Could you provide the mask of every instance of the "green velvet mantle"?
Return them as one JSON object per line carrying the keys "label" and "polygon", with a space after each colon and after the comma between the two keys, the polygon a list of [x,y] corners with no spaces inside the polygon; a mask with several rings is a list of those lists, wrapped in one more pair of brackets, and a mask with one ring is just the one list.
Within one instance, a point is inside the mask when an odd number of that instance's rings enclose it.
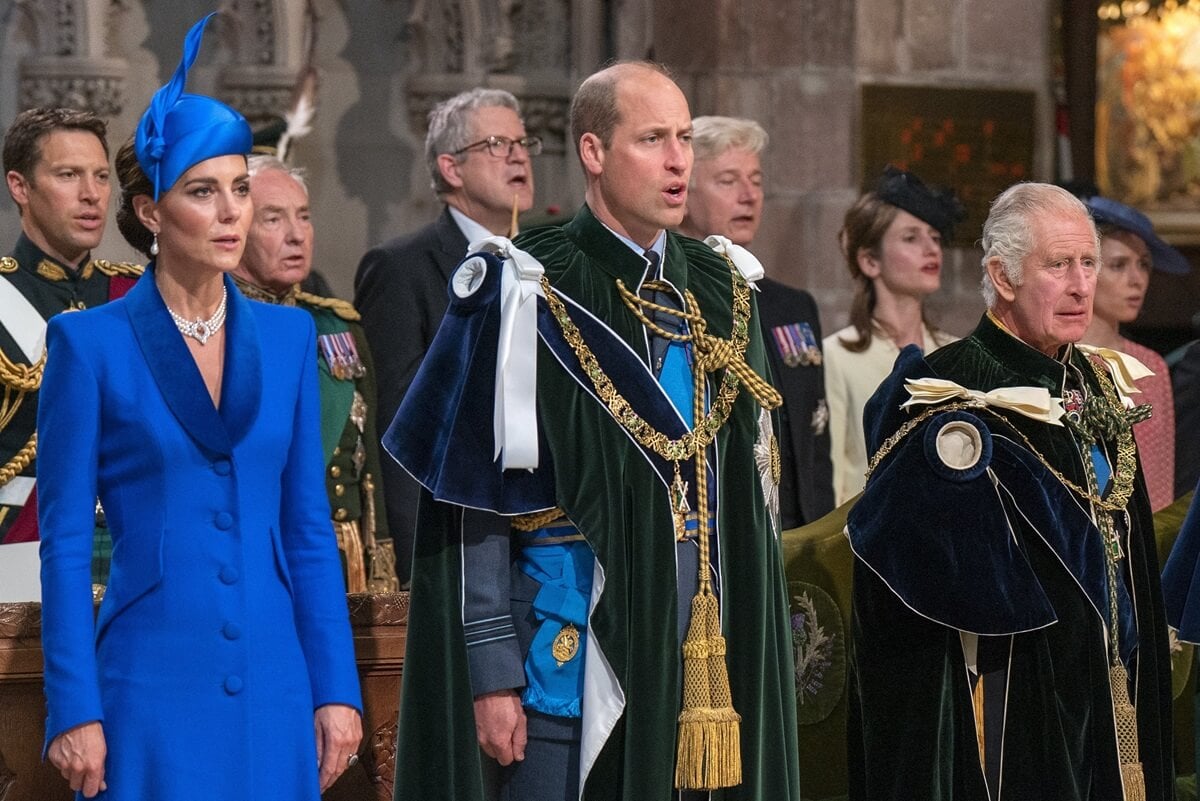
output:
{"label": "green velvet mantle", "polygon": [[[591,613],[591,629],[625,698],[624,710],[604,743],[582,790],[583,799],[667,801],[672,795],[680,685],[674,542],[667,491],[641,451],[596,400],[567,373],[539,341],[538,386],[539,426],[554,458],[556,501],[585,536],[604,572],[604,591]],[[771,528],[752,451],[761,410],[744,390],[711,451],[720,479],[716,516],[719,534],[721,603],[734,705],[742,717],[743,784],[712,795],[730,801],[794,801],[799,798],[791,636],[779,542]],[[451,798],[463,801],[480,801],[484,783],[476,744],[460,616],[457,517],[451,506],[424,502],[419,515],[397,761],[397,799]],[[608,324],[638,354],[646,354],[645,331],[622,303],[614,285],[618,277],[632,288],[641,284],[646,263],[602,226],[585,206],[567,226],[531,231],[516,242],[543,263],[550,284]],[[731,274],[724,260],[699,243],[669,234],[664,263],[667,280],[694,293],[713,334],[729,337],[731,322]],[[759,327],[752,323],[747,361],[764,376],[767,368]]]}
{"label": "green velvet mantle", "polygon": [[[970,687],[959,632],[920,616],[904,605],[872,569],[855,560],[848,730],[851,798],[874,801],[988,799],[979,757]],[[1009,654],[1007,696],[999,695],[1004,715],[1000,798],[1024,801],[1119,801],[1122,796],[1108,676],[1108,649],[1104,624],[1056,555],[1029,527],[1019,513],[1022,496],[1016,487],[1015,508],[1004,503],[1016,542],[1045,590],[1058,621],[1042,629],[991,639],[991,651]],[[1154,532],[1141,472],[1128,508],[1130,526],[1124,570],[1134,604],[1138,633],[1135,685],[1140,747],[1148,800],[1168,801],[1173,789],[1170,718],[1171,685]],[[936,375],[984,392],[1001,386],[1040,385],[1061,397],[1065,374],[1064,365],[1024,345],[985,318],[969,337],[928,355],[927,360]],[[1003,414],[1060,471],[1077,484],[1085,484],[1082,462],[1070,431],[1011,414]],[[971,575],[937,575],[929,581],[971,583]],[[1089,379],[1092,373],[1080,353],[1068,356]],[[899,569],[921,571],[922,565],[912,564]],[[965,530],[951,533],[956,538],[972,536]],[[989,750],[1002,747],[989,739]]]}

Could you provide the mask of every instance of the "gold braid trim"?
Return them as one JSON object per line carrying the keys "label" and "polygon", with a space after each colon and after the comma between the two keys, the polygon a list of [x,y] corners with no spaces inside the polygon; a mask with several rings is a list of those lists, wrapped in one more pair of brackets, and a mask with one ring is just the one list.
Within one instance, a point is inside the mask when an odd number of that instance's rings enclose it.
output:
{"label": "gold braid trim", "polygon": [[121,276],[135,278],[140,277],[144,272],[144,266],[136,263],[120,262],[114,262],[104,259],[95,259],[90,263],[102,273],[108,276]]}
{"label": "gold braid trim", "polygon": [[23,472],[32,460],[36,458],[37,448],[37,434],[35,430],[24,447],[15,454],[0,470],[0,486],[4,486],[12,479]]}
{"label": "gold braid trim", "polygon": [[299,301],[311,306],[328,309],[342,319],[351,322],[357,322],[361,320],[361,316],[353,306],[346,301],[335,298],[327,298],[296,289],[294,297]]}

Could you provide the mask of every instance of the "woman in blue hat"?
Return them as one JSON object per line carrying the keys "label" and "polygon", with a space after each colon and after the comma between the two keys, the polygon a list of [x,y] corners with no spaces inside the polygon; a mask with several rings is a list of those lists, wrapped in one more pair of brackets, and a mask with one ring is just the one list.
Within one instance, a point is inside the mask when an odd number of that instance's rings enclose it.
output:
{"label": "woman in blue hat", "polygon": [[[252,214],[245,154],[251,150],[251,130],[241,115],[218,100],[182,92],[200,44],[206,17],[189,32],[179,70],[155,96],[116,162],[123,195],[117,222],[130,243],[152,257],[144,275],[121,302],[52,320],[39,412],[45,686],[48,705],[46,753],[80,797],[130,801],[270,798],[314,801],[358,756],[361,701],[340,567],[323,484],[313,323],[302,311],[246,301],[227,276],[240,260]],[[110,581],[95,621],[90,580],[92,521],[98,497],[114,539]]]}
{"label": "woman in blue hat", "polygon": [[1149,219],[1139,211],[1109,198],[1093,197],[1084,200],[1095,221],[1101,237],[1101,257],[1102,263],[1093,300],[1093,317],[1082,342],[1127,353],[1145,364],[1154,374],[1137,380],[1136,385],[1141,391],[1138,402],[1153,405],[1152,417],[1134,426],[1134,435],[1153,510],[1158,511],[1174,502],[1175,446],[1174,402],[1170,375],[1164,359],[1156,352],[1123,336],[1119,327],[1134,322],[1141,311],[1153,270],[1182,275],[1191,269],[1186,257],[1157,236]]}

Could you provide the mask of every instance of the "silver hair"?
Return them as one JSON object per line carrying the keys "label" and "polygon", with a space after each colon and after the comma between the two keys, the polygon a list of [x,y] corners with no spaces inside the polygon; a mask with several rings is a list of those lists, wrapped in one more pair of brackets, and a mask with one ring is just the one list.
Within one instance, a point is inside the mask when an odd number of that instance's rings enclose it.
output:
{"label": "silver hair", "polygon": [[692,145],[695,161],[717,158],[730,148],[736,148],[758,154],[766,147],[769,137],[765,130],[754,120],[722,116],[703,116],[692,119]]}
{"label": "silver hair", "polygon": [[307,172],[304,168],[291,166],[274,155],[264,154],[253,154],[247,157],[247,170],[251,178],[262,172],[269,170],[276,170],[284,173],[294,179],[302,188],[306,196],[310,195],[306,178]]}
{"label": "silver hair", "polygon": [[453,191],[453,187],[446,183],[438,166],[438,157],[443,154],[450,154],[472,143],[470,138],[475,135],[472,126],[474,111],[483,108],[499,107],[512,109],[520,118],[521,114],[519,101],[509,91],[487,88],[476,88],[461,93],[439,103],[429,112],[427,133],[425,143],[425,155],[431,178],[431,188],[440,197]]}
{"label": "silver hair", "polygon": [[1033,220],[1046,216],[1079,216],[1088,221],[1093,234],[1096,257],[1099,258],[1099,238],[1087,208],[1078,198],[1060,187],[1044,183],[1022,182],[1008,188],[992,202],[988,217],[984,224],[981,243],[983,249],[981,290],[987,308],[994,308],[998,298],[997,291],[987,271],[987,264],[996,258],[1013,286],[1023,283],[1023,264],[1035,248],[1032,233]]}

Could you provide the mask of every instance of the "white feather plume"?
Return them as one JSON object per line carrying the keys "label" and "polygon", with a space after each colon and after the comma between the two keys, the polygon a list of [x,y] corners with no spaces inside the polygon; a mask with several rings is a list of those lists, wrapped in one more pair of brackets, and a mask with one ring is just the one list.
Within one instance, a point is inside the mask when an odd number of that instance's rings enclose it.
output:
{"label": "white feather plume", "polygon": [[284,115],[286,127],[277,144],[277,157],[282,161],[286,161],[288,150],[293,141],[310,133],[312,129],[312,122],[316,111],[317,73],[316,68],[310,65],[302,73],[294,91],[292,105]]}

